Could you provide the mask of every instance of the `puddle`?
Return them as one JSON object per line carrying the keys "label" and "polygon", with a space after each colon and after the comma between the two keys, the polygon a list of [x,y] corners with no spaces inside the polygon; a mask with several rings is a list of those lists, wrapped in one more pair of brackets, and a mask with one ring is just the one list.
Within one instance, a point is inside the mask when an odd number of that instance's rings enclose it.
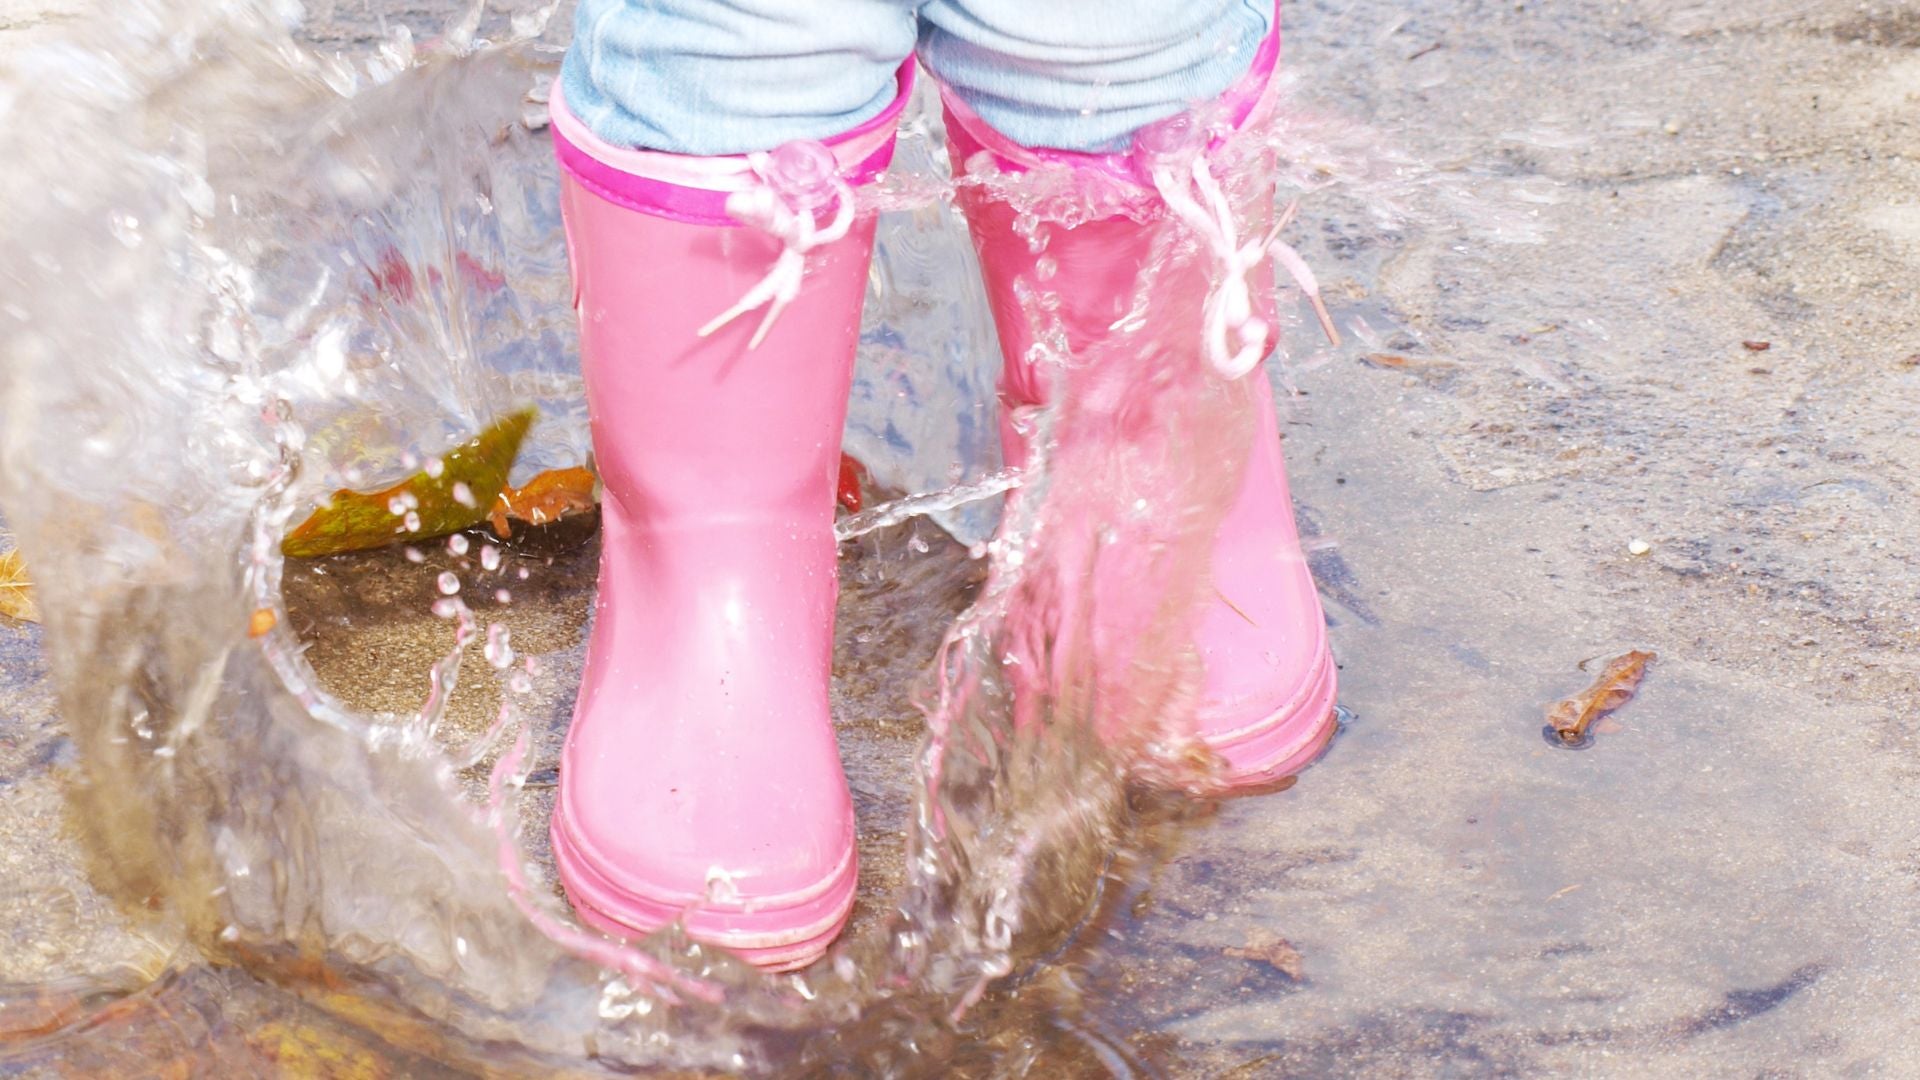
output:
{"label": "puddle", "polygon": [[[1276,376],[1295,495],[1330,619],[1350,721],[1328,756],[1287,791],[1215,804],[1130,791],[1113,860],[1076,859],[1010,953],[946,941],[957,968],[917,967],[911,992],[878,994],[848,978],[839,1010],[795,1015],[726,964],[666,946],[656,956],[743,991],[728,1013],[686,1008],[664,1023],[526,925],[483,862],[448,862],[458,929],[489,966],[463,967],[408,911],[359,905],[421,867],[371,858],[337,890],[301,891],[343,855],[300,844],[303,822],[336,838],[396,831],[429,841],[406,852],[487,848],[487,824],[339,736],[294,754],[247,708],[287,720],[268,670],[178,644],[227,638],[244,615],[226,563],[194,560],[244,536],[245,505],[158,506],[178,550],[161,552],[137,501],[112,503],[113,520],[67,519],[89,546],[53,574],[141,587],[52,598],[87,618],[0,632],[0,1074],[433,1076],[466,1068],[557,1075],[649,1060],[693,1070],[742,1066],[996,1075],[1626,1075],[1911,1070],[1920,1050],[1905,1013],[1920,942],[1899,917],[1920,878],[1912,765],[1916,572],[1900,540],[1916,532],[1912,299],[1861,286],[1919,272],[1872,201],[1916,186],[1832,143],[1778,91],[1725,74],[1738,69],[1861,108],[1905,38],[1847,5],[1806,5],[1724,36],[1699,4],[1491,12],[1464,26],[1450,8],[1380,2],[1293,12],[1288,37],[1305,102],[1370,119],[1436,172],[1462,228],[1381,222],[1375,203],[1332,188],[1309,198],[1299,247],[1328,285],[1349,349],[1295,354]],[[88,777],[52,693],[61,643],[92,649],[103,683],[70,699],[105,716],[163,702],[289,760],[286,775],[244,788],[243,818],[292,808],[263,795],[353,766],[398,796],[390,816],[314,796],[224,952],[221,903],[191,904],[181,881],[141,882],[152,851],[91,865],[66,792]],[[985,589],[989,563],[969,555],[992,521],[974,508],[890,526],[844,545],[833,704],[861,825],[862,890],[849,941],[879,942],[938,885],[914,866],[925,673],[949,626]],[[453,631],[428,611],[448,552],[425,543],[419,565],[392,550],[287,567],[286,640],[353,715],[416,711]],[[531,303],[497,311],[498,340],[461,340],[456,326],[392,325],[352,350],[442,348],[509,373],[436,393],[392,364],[360,391],[422,406],[359,426],[318,411],[301,419],[341,470],[465,435],[509,396],[549,405],[534,463],[571,464],[584,448],[548,362],[569,332]],[[519,832],[528,863],[545,866],[546,782],[577,679],[597,541],[584,531],[507,558],[531,571],[496,612],[540,671],[525,695],[481,676],[459,682],[434,738],[469,746],[512,700],[531,757]],[[989,475],[992,417],[951,411],[938,429],[902,429],[932,401],[978,397],[991,377],[960,366],[938,386],[916,379],[917,342],[978,342],[978,322],[888,331],[948,255],[883,247],[896,305],[869,319],[851,447],[905,491],[952,483],[934,457]],[[119,426],[151,372],[245,373],[155,360],[109,368],[88,394],[12,388],[8,409],[70,409],[78,429],[152,470],[151,491],[191,489],[172,468],[274,457],[222,445],[217,427]],[[1545,706],[1586,684],[1579,663],[1637,647],[1661,657],[1612,730],[1578,755],[1542,743]],[[129,767],[145,789],[78,794],[78,806],[233,814],[208,791]],[[510,101],[530,61],[440,75],[436,100]],[[391,38],[369,7],[320,10],[311,38],[348,51]],[[60,499],[87,506],[126,486],[81,469],[66,492],[11,493],[23,534]],[[101,357],[170,324],[165,296],[89,331]],[[535,294],[560,270],[553,250],[485,248]],[[107,278],[162,244],[165,215],[130,207],[145,239],[88,268]],[[541,196],[494,173],[493,204],[541,232]],[[929,1022],[1000,963],[1008,973],[954,1023]],[[497,752],[446,784],[479,805]],[[306,295],[270,274],[249,284],[287,313]],[[508,130],[504,160],[537,160],[538,133]],[[417,265],[453,265],[446,251],[403,251]],[[427,41],[444,13],[419,11],[413,34]],[[1762,376],[1742,340],[1771,340]],[[73,179],[83,197],[109,181],[83,169]],[[208,677],[237,694],[206,710]],[[259,437],[256,400],[233,427]],[[1349,145],[1323,131],[1330,163]]]}

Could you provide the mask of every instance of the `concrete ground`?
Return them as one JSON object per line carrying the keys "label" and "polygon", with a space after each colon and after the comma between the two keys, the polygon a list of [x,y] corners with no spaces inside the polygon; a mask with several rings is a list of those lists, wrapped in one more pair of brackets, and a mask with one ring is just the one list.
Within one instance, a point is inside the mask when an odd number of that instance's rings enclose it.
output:
{"label": "concrete ground", "polygon": [[[1294,239],[1320,273],[1356,346],[1331,356],[1296,355],[1284,378],[1301,393],[1282,404],[1295,493],[1314,531],[1352,723],[1329,756],[1288,793],[1233,802],[1171,836],[1099,947],[1073,954],[1087,1025],[1174,1075],[1908,1075],[1920,1071],[1920,1029],[1910,1022],[1920,943],[1908,914],[1920,888],[1920,564],[1920,431],[1920,7],[1839,0],[1502,0],[1304,0],[1289,6],[1288,52],[1305,110],[1365,123],[1369,183],[1310,197]],[[0,943],[0,990],[39,985],[45,1032],[0,1054],[0,1071],[147,1075],[169,1060],[266,1073],[316,1044],[341,1061],[403,1075],[422,1068],[233,974],[189,970],[110,1022],[61,1027],[60,978],[112,969],[126,985],[164,961],[92,894],[58,827],[62,737],[32,628],[0,625]],[[445,626],[398,615],[334,629],[314,619],[315,664],[336,690],[364,704],[405,708]],[[1635,647],[1659,653],[1641,695],[1581,754],[1542,740],[1543,704],[1585,686],[1582,662]],[[886,819],[900,808],[884,774],[914,737],[906,721],[872,721],[843,731],[869,826],[868,903],[886,896]],[[572,664],[590,591],[579,567],[518,604],[516,640]],[[0,46],[51,32],[46,3],[0,2]],[[357,572],[399,596],[428,581],[392,558]],[[845,618],[871,621],[885,591],[851,589]],[[1275,962],[1275,937],[1299,951],[1298,964]],[[1382,222],[1388,197],[1411,213]]]}

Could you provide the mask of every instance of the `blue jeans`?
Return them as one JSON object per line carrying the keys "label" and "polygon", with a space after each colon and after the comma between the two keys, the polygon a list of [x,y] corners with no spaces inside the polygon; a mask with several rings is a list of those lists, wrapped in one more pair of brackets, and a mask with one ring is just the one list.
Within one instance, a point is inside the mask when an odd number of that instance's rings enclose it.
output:
{"label": "blue jeans", "polygon": [[1273,0],[581,0],[562,75],[568,106],[597,135],[614,145],[696,155],[723,155],[765,150],[795,139],[826,139],[880,113],[894,94],[894,70],[917,48],[921,61],[994,129],[1024,145],[1081,151],[1118,150],[1135,130],[1222,93],[1247,71],[1273,20]]}

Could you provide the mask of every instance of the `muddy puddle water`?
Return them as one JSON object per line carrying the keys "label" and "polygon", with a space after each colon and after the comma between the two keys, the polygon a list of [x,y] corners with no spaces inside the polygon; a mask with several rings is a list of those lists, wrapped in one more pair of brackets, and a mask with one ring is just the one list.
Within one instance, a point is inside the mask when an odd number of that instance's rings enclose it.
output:
{"label": "muddy puddle water", "polygon": [[[1859,162],[1918,75],[1903,25],[1835,4],[1490,6],[1362,2],[1293,6],[1287,51],[1303,74],[1285,184],[1306,192],[1293,242],[1320,273],[1348,346],[1321,350],[1302,311],[1275,377],[1294,492],[1333,634],[1348,722],[1329,754],[1286,791],[1218,803],[1118,784],[1102,747],[1017,739],[995,703],[995,598],[1011,578],[985,501],[887,525],[843,544],[833,706],[860,821],[861,893],[842,953],[802,982],[767,980],[678,940],[618,951],[569,933],[543,844],[557,757],[582,656],[598,548],[589,519],[508,545],[494,567],[441,541],[281,565],[271,544],[320,492],[386,480],[525,400],[543,408],[522,470],[577,464],[586,451],[538,96],[566,20],[542,9],[319,6],[292,37],[274,6],[144,5],[65,51],[3,53],[7,204],[34,210],[6,235],[0,508],[42,580],[46,625],[0,622],[0,1076],[596,1075],[612,1071],[1176,1076],[1897,1075],[1920,1067],[1915,992],[1913,652],[1914,412],[1920,405],[1912,294],[1859,298],[1859,282],[1920,275],[1884,193],[1916,194],[1913,181]],[[875,471],[874,499],[992,476],[991,341],[951,213],[909,179],[883,229],[847,446]],[[1631,647],[1660,654],[1638,695],[1577,754],[1540,739],[1544,708]],[[433,612],[450,572],[476,625],[508,628],[516,661],[496,672],[474,641],[445,700],[420,715],[461,620]],[[1160,402],[1175,423],[1239,431],[1234,402],[1194,395]],[[930,724],[972,752],[934,785],[922,770]],[[906,172],[937,159],[924,127],[902,143]],[[1130,686],[1144,699],[1179,685],[1175,663]],[[1209,477],[1164,505],[1206,515]],[[17,103],[71,139],[44,149]],[[1796,112],[1804,88],[1844,121]],[[942,648],[957,697],[935,692]],[[1374,132],[1313,117],[1367,116]],[[278,624],[247,636],[262,603]]]}

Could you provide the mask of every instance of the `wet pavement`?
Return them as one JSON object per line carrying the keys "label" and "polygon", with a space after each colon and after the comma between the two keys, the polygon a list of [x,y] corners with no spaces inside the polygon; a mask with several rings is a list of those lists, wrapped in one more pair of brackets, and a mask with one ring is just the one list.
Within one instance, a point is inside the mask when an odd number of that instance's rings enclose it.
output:
{"label": "wet pavement", "polygon": [[[1304,106],[1366,124],[1432,172],[1407,175],[1428,210],[1383,229],[1368,200],[1335,191],[1308,199],[1293,238],[1327,285],[1353,345],[1337,354],[1294,356],[1281,409],[1295,494],[1313,531],[1351,725],[1291,791],[1203,808],[1159,807],[1154,849],[1115,871],[1100,913],[1078,936],[983,1006],[944,1062],[964,1071],[1008,1070],[1025,1046],[1035,1075],[1137,1068],[1180,1075],[1901,1075],[1920,1070],[1920,1035],[1909,1020],[1920,941],[1906,914],[1920,885],[1920,790],[1912,782],[1920,659],[1920,505],[1912,478],[1920,464],[1920,161],[1920,12],[1846,2],[1426,3],[1294,3],[1287,46]],[[0,1075],[430,1075],[431,1040],[401,1050],[237,971],[189,966],[155,985],[171,944],[99,899],[60,820],[65,746],[32,626],[0,629]],[[973,579],[965,552],[921,524],[849,545],[837,662],[845,749],[862,817],[863,919],[898,880],[916,673]],[[329,688],[363,708],[413,709],[451,633],[426,611],[435,568],[376,554],[289,571],[289,610]],[[591,591],[592,541],[519,554],[543,566],[506,612],[517,646],[564,672],[577,663]],[[1583,663],[1632,648],[1660,654],[1639,696],[1581,753],[1542,740],[1543,706],[1587,685]],[[450,740],[478,733],[493,709],[475,685],[449,714]],[[0,43],[48,32],[32,4],[0,3]],[[539,706],[552,747],[569,703],[552,696]],[[913,529],[932,550],[907,558]]]}

